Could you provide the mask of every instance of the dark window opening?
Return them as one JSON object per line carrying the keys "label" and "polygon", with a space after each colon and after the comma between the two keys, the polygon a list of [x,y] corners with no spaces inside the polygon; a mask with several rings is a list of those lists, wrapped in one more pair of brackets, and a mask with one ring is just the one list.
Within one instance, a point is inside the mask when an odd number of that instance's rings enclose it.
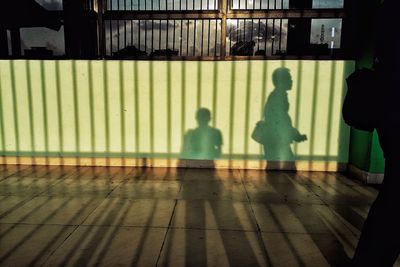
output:
{"label": "dark window opening", "polygon": [[287,46],[287,37],[288,19],[232,19],[227,21],[227,39],[228,43],[227,48],[227,55],[234,56],[263,56],[282,55],[286,54]]}
{"label": "dark window opening", "polygon": [[221,44],[221,20],[215,19],[182,19],[180,20],[110,20],[105,23],[106,56],[122,58],[126,57],[167,56],[220,56]]}
{"label": "dark window opening", "polygon": [[107,6],[106,10],[113,11],[175,11],[173,10],[180,11],[203,10],[218,10],[218,0],[107,0]]}
{"label": "dark window opening", "polygon": [[35,0],[35,2],[36,2],[46,9],[46,10],[55,11],[59,10],[63,10],[63,1],[61,0]]}
{"label": "dark window opening", "polygon": [[257,58],[324,56],[339,58],[348,54],[347,47],[343,40],[350,42],[343,37],[351,35],[345,22],[347,17],[344,0],[89,0],[79,1],[57,0],[16,0],[5,3],[2,13],[9,12],[8,16],[0,16],[0,58],[28,58],[129,59],[133,58],[150,59],[216,59],[214,60]]}
{"label": "dark window opening", "polygon": [[235,10],[275,10],[298,9],[310,8],[319,9],[330,9],[343,8],[344,0],[230,0],[231,8]]}

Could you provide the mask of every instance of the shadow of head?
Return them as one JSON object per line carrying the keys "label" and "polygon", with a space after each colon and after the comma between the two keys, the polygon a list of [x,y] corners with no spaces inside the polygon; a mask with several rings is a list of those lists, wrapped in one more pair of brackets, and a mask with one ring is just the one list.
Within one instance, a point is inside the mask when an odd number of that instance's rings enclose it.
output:
{"label": "shadow of head", "polygon": [[273,72],[272,78],[275,88],[285,90],[290,90],[292,87],[293,82],[292,79],[289,68],[282,67],[277,69]]}
{"label": "shadow of head", "polygon": [[211,113],[209,109],[205,108],[199,108],[196,113],[196,118],[197,122],[200,127],[208,125],[211,119]]}

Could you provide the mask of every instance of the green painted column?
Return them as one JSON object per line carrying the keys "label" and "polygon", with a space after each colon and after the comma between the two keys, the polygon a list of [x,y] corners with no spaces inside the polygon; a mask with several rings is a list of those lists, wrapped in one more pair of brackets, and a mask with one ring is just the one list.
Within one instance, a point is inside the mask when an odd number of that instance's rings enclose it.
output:
{"label": "green painted column", "polygon": [[377,134],[375,130],[373,133],[362,131],[353,128],[351,129],[350,138],[349,163],[358,168],[364,171],[376,174],[377,173],[384,173],[384,159],[383,152],[380,146]]}
{"label": "green painted column", "polygon": [[[355,28],[356,36],[355,40],[358,40],[355,51],[359,51],[357,57],[355,69],[366,68],[370,68],[373,66],[374,54],[374,33],[375,13],[381,1],[380,0],[366,1],[358,0],[356,4],[353,7],[353,13],[356,17],[356,21]],[[350,136],[349,163],[363,171],[376,174],[384,172],[384,161],[383,152],[380,146],[376,130],[372,133],[357,130],[352,128]]]}

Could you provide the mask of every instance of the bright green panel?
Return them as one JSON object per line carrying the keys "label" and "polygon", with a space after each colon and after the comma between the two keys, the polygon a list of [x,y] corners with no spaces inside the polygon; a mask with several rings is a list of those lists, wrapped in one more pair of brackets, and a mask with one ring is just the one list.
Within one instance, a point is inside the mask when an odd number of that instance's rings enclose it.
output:
{"label": "bright green panel", "polygon": [[90,89],[92,88],[89,83],[89,76],[88,61],[74,61],[73,64],[78,77],[75,84],[76,88],[77,116],[79,119],[77,126],[79,129],[79,151],[84,152],[91,152],[92,144],[92,134],[91,123],[92,125],[91,110],[90,95]]}
{"label": "bright green panel", "polygon": [[[60,130],[59,111],[58,113],[59,108],[57,94],[58,96],[56,65],[54,61],[40,62],[42,67],[44,80],[44,87],[41,82],[36,84],[35,91],[39,93],[33,95],[36,97],[41,97],[45,101],[45,105],[38,99],[33,101],[35,110],[34,113],[35,117],[34,126],[36,139],[35,143],[36,147],[40,143],[40,139],[44,138],[49,152],[60,152]],[[29,61],[31,64],[36,61]]]}
{"label": "bright green panel", "polygon": [[3,92],[2,87],[2,76],[1,67],[0,70],[0,149],[3,151],[5,151],[5,145],[6,147],[5,141],[6,143],[5,136],[5,132],[4,117],[3,119],[4,114],[3,110],[2,92]]}
{"label": "bright green panel", "polygon": [[16,105],[13,104],[15,87],[14,82],[13,75],[11,71],[12,67],[12,61],[0,61],[1,93],[0,91],[2,102],[0,104],[2,107],[2,113],[4,137],[3,135],[2,139],[4,139],[5,145],[5,151],[19,151],[18,142],[18,134],[19,130],[16,121]]}
{"label": "bright green panel", "polygon": [[170,140],[168,140],[168,132],[170,129],[168,126],[168,116],[167,107],[171,100],[169,99],[167,91],[172,89],[167,85],[168,74],[167,76],[167,62],[160,62],[157,67],[158,67],[155,73],[156,78],[154,80],[154,103],[152,112],[154,117],[153,127],[156,134],[154,134],[154,151],[161,153],[167,153],[167,145]]}
{"label": "bright green panel", "polygon": [[[29,131],[22,134],[30,135],[31,147],[31,151],[41,151],[46,150],[45,141],[44,143],[46,137],[45,132],[45,126],[46,119],[43,114],[44,114],[43,110],[46,106],[44,103],[42,92],[45,87],[44,80],[45,82],[44,72],[41,65],[39,61],[35,62],[25,62],[25,70],[26,76],[20,78],[25,80],[27,85],[26,90],[27,95],[23,96],[21,99],[27,100],[27,110],[29,118],[28,123],[24,128]],[[32,79],[32,75],[34,77],[39,77],[39,79]],[[17,88],[21,88],[20,92],[22,92],[22,86]],[[24,103],[21,103],[17,105],[24,105]]]}
{"label": "bright green panel", "polygon": [[[246,93],[242,100],[244,102],[243,123],[244,127],[243,132],[243,148],[242,150],[245,155],[248,155],[250,148],[249,149],[250,144],[254,143],[250,137],[254,126],[254,122],[249,118],[251,118],[250,113],[256,113],[251,111],[256,108],[260,105],[256,102],[252,102],[251,99],[254,94],[253,90],[259,91],[261,87],[259,84],[251,82],[255,79],[252,79],[253,75],[258,75],[254,71],[254,64],[250,61],[247,65],[245,91]],[[257,69],[261,69],[258,66]],[[260,81],[260,79],[257,80]]]}
{"label": "bright green panel", "polygon": [[[290,62],[287,66],[291,71],[293,82],[293,88],[289,93],[289,101],[290,105],[289,114],[292,120],[294,127],[302,134],[307,135],[307,141],[294,144],[297,149],[297,154],[300,155],[308,154],[312,156],[316,156],[315,149],[315,143],[317,140],[316,131],[323,129],[324,122],[321,121],[318,130],[315,124],[317,121],[317,108],[324,105],[318,103],[318,98],[325,89],[326,88],[319,88],[318,84],[320,72],[317,72],[319,62],[309,62],[302,61],[298,62]],[[319,137],[323,137],[322,133]]]}
{"label": "bright green panel", "polygon": [[61,80],[61,76],[60,72],[61,66],[60,61],[55,61],[54,63],[55,67],[54,71],[55,85],[55,94],[54,94],[52,99],[48,99],[54,105],[49,105],[49,109],[53,111],[56,115],[56,122],[58,127],[57,131],[58,135],[54,135],[56,134],[52,132],[50,134],[58,137],[57,144],[54,143],[55,146],[58,145],[60,153],[64,153],[64,140],[63,119],[62,108],[63,104],[62,97],[61,89],[62,91]]}
{"label": "bright green panel", "polygon": [[[230,89],[229,91],[221,90],[221,94],[218,95],[219,99],[216,105],[226,107],[218,113],[220,121],[224,121],[220,126],[217,122],[216,127],[223,132],[223,139],[224,143],[223,148],[224,153],[226,153],[231,156],[233,153],[233,148],[234,146],[233,139],[235,132],[234,126],[235,118],[235,97],[237,94],[237,85],[236,81],[237,66],[238,66],[237,62],[230,62],[226,66],[228,73],[226,74],[229,79],[229,85]],[[223,88],[223,84],[217,88]],[[245,69],[243,67],[243,72]]]}
{"label": "bright green panel", "polygon": [[183,66],[185,70],[183,74],[185,76],[184,79],[185,101],[184,105],[185,121],[184,125],[185,125],[184,131],[186,132],[188,129],[192,129],[196,127],[195,114],[199,106],[198,91],[198,78],[197,80],[198,68],[199,66],[197,62],[182,62]]}
{"label": "bright green panel", "polygon": [[93,63],[92,61],[88,61],[84,66],[86,68],[87,72],[87,87],[88,85],[87,92],[88,101],[87,105],[89,110],[88,111],[86,115],[89,121],[88,121],[86,126],[88,129],[89,134],[88,132],[87,135],[89,136],[89,140],[87,141],[85,145],[91,144],[89,146],[89,152],[90,150],[93,154],[94,153],[96,145],[96,141],[95,140],[96,136],[95,129],[95,103],[94,86],[93,67]]}
{"label": "bright green panel", "polygon": [[[303,96],[302,92],[302,73],[303,61],[295,61],[297,62],[293,62],[292,69],[293,69],[292,73],[293,79],[294,80],[293,85],[296,89],[297,90],[292,91],[292,96],[295,101],[290,102],[290,106],[294,115],[292,118],[293,125],[296,129],[303,130],[299,128],[300,120],[300,111],[302,107],[300,103],[301,103],[302,97]],[[303,143],[295,143],[293,146],[293,153],[298,154],[298,145]]]}
{"label": "bright green panel", "polygon": [[313,112],[312,116],[315,116],[315,121],[313,121],[314,135],[313,142],[314,140],[313,149],[311,152],[313,155],[324,156],[329,155],[329,153],[326,149],[326,146],[330,143],[327,139],[328,135],[328,114],[330,110],[330,102],[334,101],[333,97],[330,98],[330,84],[331,64],[317,64],[318,77],[314,98],[315,96],[315,103]]}
{"label": "bright green panel", "polygon": [[154,122],[154,117],[152,113],[151,115],[151,110],[153,110],[154,102],[154,73],[153,66],[155,62],[149,61],[147,62],[141,62],[138,65],[138,85],[137,89],[138,93],[138,111],[137,115],[139,119],[138,127],[139,139],[139,148],[138,153],[153,153],[152,143],[154,143],[154,130],[150,127]]}
{"label": "bright green panel", "polygon": [[[292,75],[296,75],[297,80],[294,80],[294,85],[296,89],[296,98],[289,103],[295,103],[295,108],[291,109],[290,112],[294,112],[294,115],[292,115],[293,125],[301,132],[306,133],[309,141],[311,137],[310,134],[312,131],[312,122],[313,116],[310,115],[313,114],[313,107],[311,104],[314,98],[312,91],[314,88],[314,79],[310,79],[310,73],[313,73],[313,71],[310,72],[310,68],[314,70],[316,62],[311,62],[299,61],[295,71],[292,71]],[[298,154],[309,154],[311,142],[307,141],[308,142],[303,142],[294,144],[294,151]]]}
{"label": "bright green panel", "polygon": [[201,107],[205,107],[211,110],[212,111],[213,110],[214,92],[215,88],[214,87],[214,76],[217,74],[215,69],[213,67],[214,65],[212,61],[208,61],[208,62],[201,63],[201,64],[197,66],[201,69],[200,74],[201,75],[200,79],[201,83],[200,84],[201,86],[199,100],[199,106]]}
{"label": "bright green panel", "polygon": [[[21,151],[21,142],[23,143],[22,147],[27,146],[26,144],[30,141],[28,137],[28,139],[21,140],[21,131],[24,132],[25,130],[20,128],[22,123],[19,120],[21,111],[19,110],[22,108],[26,110],[27,106],[21,106],[19,102],[18,95],[24,94],[24,90],[23,86],[20,93],[18,93],[18,86],[17,81],[20,76],[15,72],[21,71],[21,75],[23,72],[21,68],[17,69],[15,62],[10,61],[5,64],[1,69],[5,71],[2,74],[2,95],[3,105],[5,134],[6,144],[6,150],[11,151]],[[26,111],[21,113],[26,114]],[[30,126],[24,125],[28,127]]]}
{"label": "bright green panel", "polygon": [[[341,87],[344,73],[345,72],[343,68],[337,66],[336,62],[332,61],[329,67],[329,75],[326,80],[329,81],[329,85],[327,88],[328,93],[326,94],[328,107],[328,112],[326,118],[327,121],[326,134],[325,153],[329,156],[335,155],[341,147],[335,149],[335,145],[340,138],[340,131],[331,131],[336,128],[341,129],[341,123],[343,123],[341,113],[341,104],[343,96],[343,90],[335,90],[339,84]],[[336,99],[336,103],[332,100]]]}
{"label": "bright green panel", "polygon": [[[312,157],[316,156],[316,142],[318,139],[317,132],[322,130],[317,125],[317,120],[318,96],[322,94],[319,88],[318,89],[320,78],[320,61],[315,61],[312,66],[308,67],[305,64],[302,74],[302,78],[306,81],[308,85],[304,86],[302,89],[306,95],[303,99],[302,106],[310,107],[308,113],[304,113],[304,109],[300,109],[300,118],[308,118],[306,122],[308,130],[302,131],[307,133],[308,141],[302,144],[307,145],[307,149],[302,153],[301,148],[298,154],[308,154]],[[298,125],[301,129],[302,124]]]}
{"label": "bright green panel", "polygon": [[73,61],[60,61],[59,65],[60,71],[60,99],[62,126],[63,143],[62,144],[64,152],[78,152],[77,141],[77,130],[76,125],[79,121],[76,112],[76,106],[74,102],[74,79],[72,69],[73,71]]}
{"label": "bright green panel", "polygon": [[16,121],[19,133],[18,137],[19,141],[19,149],[22,151],[29,151],[32,149],[31,134],[31,129],[30,124],[31,122],[29,114],[29,100],[28,96],[27,75],[25,64],[13,64],[13,69],[11,70],[15,79],[14,81],[15,89],[14,93],[13,104],[16,105],[17,111]]}
{"label": "bright green panel", "polygon": [[[356,33],[356,38],[358,40],[358,56],[355,63],[357,69],[365,67],[366,68],[372,68],[374,61],[374,38],[374,31],[370,31],[375,26],[376,12],[381,2],[380,0],[375,0],[371,1],[357,1],[357,17],[355,26],[357,30]],[[350,151],[349,163],[350,163],[365,171],[376,173],[384,173],[384,159],[382,151],[380,147],[376,133],[363,132],[355,129],[351,129]]]}
{"label": "bright green panel", "polygon": [[168,144],[167,148],[169,153],[176,152],[178,153],[181,149],[181,142],[183,135],[183,124],[181,111],[183,106],[182,87],[183,87],[181,83],[182,79],[182,64],[175,64],[174,70],[170,61],[167,64],[167,85],[168,93],[167,95],[170,100],[167,104],[167,122],[169,126],[169,131],[167,132]]}
{"label": "bright green panel", "polygon": [[[340,113],[343,94],[344,77],[355,67],[353,61],[184,61],[17,61],[1,61],[2,110],[5,125],[12,125],[6,129],[2,139],[6,140],[8,154],[20,152],[28,155],[37,153],[42,154],[48,152],[71,153],[75,155],[108,155],[162,157],[179,157],[183,142],[183,136],[191,129],[197,129],[196,113],[199,107],[207,108],[211,113],[210,125],[219,130],[223,137],[222,157],[238,159],[264,159],[262,148],[250,136],[257,122],[262,119],[264,106],[275,86],[271,77],[276,69],[285,67],[290,71],[292,86],[287,95],[289,106],[287,111],[294,127],[301,133],[307,135],[308,140],[291,146],[300,160],[325,160],[347,162],[348,127],[343,127]],[[35,146],[31,147],[32,139]]]}
{"label": "bright green panel", "polygon": [[[336,90],[337,94],[336,95],[334,85],[335,75],[342,77],[343,75],[343,71],[336,71],[332,61],[327,64],[317,64],[315,69],[318,73],[318,79],[315,79],[316,85],[315,85],[312,108],[312,119],[311,124],[312,130],[312,134],[310,134],[310,142],[312,146],[310,149],[310,153],[317,156],[322,157],[331,155],[332,147],[333,145],[333,156],[335,156],[337,152],[337,148],[335,144],[338,137],[338,131],[330,131],[333,129],[339,129],[340,115],[333,118],[333,114],[340,114],[340,108],[341,96],[341,90]],[[334,144],[331,140],[335,140]],[[306,116],[305,113],[302,117]]]}
{"label": "bright green panel", "polygon": [[139,152],[140,150],[140,142],[141,144],[140,135],[140,127],[139,129],[140,121],[139,110],[140,106],[139,91],[139,82],[140,78],[139,71],[139,65],[138,61],[133,61],[134,66],[133,67],[133,86],[134,106],[133,114],[134,116],[134,136],[133,134],[135,147],[134,151]]}
{"label": "bright green panel", "polygon": [[245,132],[245,116],[248,103],[249,104],[246,100],[247,96],[251,93],[251,89],[248,85],[248,79],[251,74],[251,70],[252,62],[247,60],[242,66],[235,68],[235,72],[231,74],[235,79],[235,90],[231,93],[233,93],[232,102],[230,103],[231,107],[232,116],[233,120],[230,120],[231,124],[229,129],[232,133],[231,140],[227,138],[227,142],[232,142],[232,154],[239,154],[243,153],[244,149],[244,145],[250,140],[245,140],[244,130]]}
{"label": "bright green panel", "polygon": [[94,149],[92,150],[99,152],[105,152],[107,148],[106,119],[106,109],[105,105],[106,91],[106,83],[107,77],[104,70],[104,65],[102,61],[90,61],[91,67],[91,74],[93,78],[93,85],[92,89],[93,101],[93,125],[94,131],[92,135],[94,139],[93,141]]}
{"label": "bright green panel", "polygon": [[108,105],[108,116],[109,148],[109,152],[117,153],[121,151],[121,141],[122,135],[121,126],[121,95],[125,88],[125,84],[120,82],[122,70],[121,66],[119,61],[110,61],[108,63],[107,74],[109,78],[106,86],[108,89],[108,99],[107,103]]}
{"label": "bright green panel", "polygon": [[354,129],[351,129],[350,143],[351,145],[349,153],[349,162],[354,165],[361,169],[365,170],[369,170],[370,157],[371,137],[371,133]]}
{"label": "bright green panel", "polygon": [[124,121],[124,136],[125,140],[123,141],[125,145],[125,151],[134,151],[136,146],[135,129],[135,119],[136,121],[135,112],[135,106],[134,83],[134,65],[132,61],[122,61],[123,77],[123,83],[125,84],[124,88],[124,92],[121,100],[123,104],[122,111],[123,109],[124,115],[122,118]]}
{"label": "bright green panel", "polygon": [[370,163],[369,172],[376,173],[384,173],[385,161],[383,152],[381,147],[379,143],[379,139],[376,130],[373,134],[372,138],[371,151],[371,156]]}
{"label": "bright green panel", "polygon": [[[259,64],[255,64],[252,61],[251,70],[251,79],[245,87],[248,88],[249,92],[246,97],[245,101],[248,106],[245,110],[246,110],[246,123],[247,129],[245,129],[246,136],[245,136],[247,148],[247,153],[250,151],[256,151],[256,154],[259,154],[260,149],[260,145],[252,140],[250,137],[253,130],[257,122],[262,119],[263,113],[263,108],[266,98],[266,92],[265,92],[267,88],[264,84],[266,80],[263,76],[267,77],[266,68],[267,63],[268,62],[264,61]],[[257,76],[257,79],[252,78]]]}

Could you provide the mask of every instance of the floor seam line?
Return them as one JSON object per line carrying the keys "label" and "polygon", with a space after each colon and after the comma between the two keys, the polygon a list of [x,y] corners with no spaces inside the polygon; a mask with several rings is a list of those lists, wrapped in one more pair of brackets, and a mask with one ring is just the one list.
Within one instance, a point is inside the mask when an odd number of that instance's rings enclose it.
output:
{"label": "floor seam line", "polygon": [[170,221],[169,221],[167,229],[161,246],[157,260],[155,264],[155,267],[157,267],[160,259],[161,258],[161,254],[164,248],[167,238],[169,231],[171,228],[172,221],[174,216],[178,201],[178,199],[176,199],[175,202],[172,214],[171,215]]}
{"label": "floor seam line", "polygon": [[267,262],[268,266],[273,266],[265,244],[262,237],[262,232],[256,217],[255,214],[251,200],[244,182],[244,175],[243,175],[241,170],[239,170],[239,172],[241,180],[242,185],[245,191],[246,197],[247,198],[251,213],[254,219],[254,221],[256,225],[256,230],[257,236],[264,252],[265,258],[265,259]]}

